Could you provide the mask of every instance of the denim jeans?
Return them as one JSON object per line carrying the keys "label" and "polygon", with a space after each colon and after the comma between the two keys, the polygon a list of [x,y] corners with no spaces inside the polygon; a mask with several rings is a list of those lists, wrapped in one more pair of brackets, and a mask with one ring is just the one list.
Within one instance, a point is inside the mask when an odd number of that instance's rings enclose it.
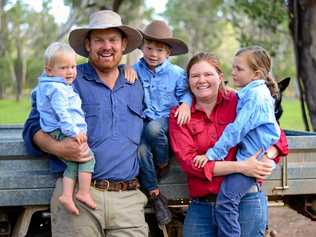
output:
{"label": "denim jeans", "polygon": [[144,123],[144,127],[140,146],[138,151],[139,155],[140,172],[138,177],[140,181],[142,188],[148,191],[158,188],[156,169],[157,167],[164,166],[168,164],[170,158],[169,151],[168,135],[169,119],[167,118],[158,118],[160,119],[151,120]]}
{"label": "denim jeans", "polygon": [[[263,192],[258,192],[256,193],[250,193],[245,195],[241,200],[239,207],[239,221],[241,228],[241,233],[240,237],[263,237],[264,235],[266,225],[268,216],[267,207],[267,200]],[[221,237],[218,233],[218,227],[216,218],[215,213],[215,203],[200,201],[192,200],[186,215],[184,223],[183,236],[186,237]]]}
{"label": "denim jeans", "polygon": [[217,197],[216,204],[216,208],[215,213],[218,226],[218,236],[225,237],[240,237],[241,229],[238,219],[239,217],[239,205],[242,198],[248,191],[251,187],[255,185],[256,183],[255,179],[238,173],[235,173],[230,175],[226,176],[221,186],[220,191]]}

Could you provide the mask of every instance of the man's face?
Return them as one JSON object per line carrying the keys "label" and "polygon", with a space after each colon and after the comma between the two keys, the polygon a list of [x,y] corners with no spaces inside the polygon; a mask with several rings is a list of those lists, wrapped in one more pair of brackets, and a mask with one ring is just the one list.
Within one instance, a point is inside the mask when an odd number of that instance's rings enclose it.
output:
{"label": "man's face", "polygon": [[102,72],[107,72],[115,69],[120,62],[122,56],[127,44],[126,38],[122,38],[122,34],[118,30],[114,29],[107,29],[105,30],[93,30],[90,35],[90,39],[86,39],[85,45],[86,49],[89,53],[89,59],[96,69]]}

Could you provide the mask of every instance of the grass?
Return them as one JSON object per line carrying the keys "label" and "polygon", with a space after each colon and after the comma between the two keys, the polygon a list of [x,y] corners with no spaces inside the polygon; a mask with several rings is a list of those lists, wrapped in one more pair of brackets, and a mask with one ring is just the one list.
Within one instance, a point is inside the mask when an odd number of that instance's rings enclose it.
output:
{"label": "grass", "polygon": [[291,130],[297,130],[304,131],[305,129],[305,125],[304,127],[301,111],[300,104],[299,100],[295,99],[287,98],[283,98],[282,105],[283,109],[283,113],[281,118],[280,120],[280,124],[281,128]]}
{"label": "grass", "polygon": [[[18,104],[14,99],[0,100],[0,124],[23,124],[28,116],[31,106],[30,101],[30,97],[24,97]],[[301,114],[300,108],[300,104],[298,100],[288,98],[284,98],[282,104],[284,113],[283,114],[280,121],[281,126],[283,129],[298,130],[304,130],[304,127]]]}
{"label": "grass", "polygon": [[30,111],[31,107],[30,97],[23,97],[20,102],[16,102],[14,99],[10,99],[0,100],[0,124],[23,124],[27,118],[28,115]]}

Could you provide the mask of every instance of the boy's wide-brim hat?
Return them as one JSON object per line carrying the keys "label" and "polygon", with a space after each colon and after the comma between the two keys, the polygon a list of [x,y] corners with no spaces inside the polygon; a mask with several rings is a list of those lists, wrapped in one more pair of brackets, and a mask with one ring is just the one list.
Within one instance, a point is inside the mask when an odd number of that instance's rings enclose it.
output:
{"label": "boy's wide-brim hat", "polygon": [[141,32],[144,39],[152,40],[160,42],[167,44],[170,48],[171,52],[170,53],[171,57],[173,55],[177,55],[184,54],[188,52],[188,48],[186,44],[181,40],[177,39],[173,37],[173,34],[169,26],[163,21],[157,20],[155,20],[148,24],[143,31],[139,31]]}
{"label": "boy's wide-brim hat", "polygon": [[92,30],[105,29],[118,29],[124,33],[127,40],[127,44],[126,48],[123,53],[126,54],[132,51],[140,46],[142,42],[142,35],[135,29],[129,26],[122,24],[121,17],[116,13],[110,10],[105,10],[96,12],[90,16],[89,25],[85,27],[75,29],[70,32],[69,38],[69,42],[70,46],[74,49],[76,53],[84,57],[88,57],[88,53],[85,47],[85,42],[88,32]]}

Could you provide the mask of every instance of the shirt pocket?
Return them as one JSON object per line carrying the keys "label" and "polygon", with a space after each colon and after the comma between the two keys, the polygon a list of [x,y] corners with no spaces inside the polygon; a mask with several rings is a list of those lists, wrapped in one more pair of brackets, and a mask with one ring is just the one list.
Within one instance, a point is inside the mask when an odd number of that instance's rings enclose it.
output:
{"label": "shirt pocket", "polygon": [[130,140],[136,144],[139,144],[143,127],[143,122],[144,116],[143,112],[142,107],[141,105],[137,105],[136,103],[130,102],[131,103],[127,104],[128,110],[128,121],[129,125],[127,129],[127,135]]}
{"label": "shirt pocket", "polygon": [[95,142],[99,136],[99,132],[103,129],[101,129],[97,126],[103,126],[100,124],[98,124],[100,120],[100,105],[98,104],[82,104],[82,108],[85,114],[85,118],[87,125],[88,130],[87,133],[89,144],[91,144],[95,143]]}

